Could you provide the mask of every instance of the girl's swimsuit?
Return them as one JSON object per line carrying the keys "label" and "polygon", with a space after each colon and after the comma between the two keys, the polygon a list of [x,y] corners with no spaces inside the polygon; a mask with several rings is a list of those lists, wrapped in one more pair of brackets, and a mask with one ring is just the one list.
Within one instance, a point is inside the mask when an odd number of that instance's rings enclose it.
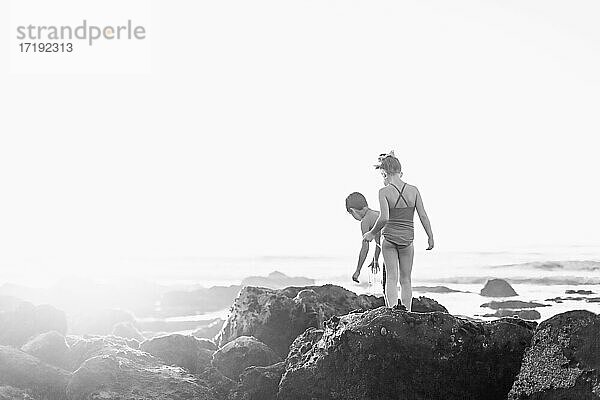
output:
{"label": "girl's swimsuit", "polygon": [[[414,225],[413,221],[417,198],[415,198],[415,204],[409,208],[407,200],[402,196],[406,185],[406,182],[400,191],[396,185],[390,184],[399,192],[399,196],[393,208],[390,208],[389,213],[389,218],[382,231],[385,240],[395,245],[399,248],[405,248],[411,245],[414,239]],[[405,207],[397,207],[398,203],[401,198],[407,206]]]}

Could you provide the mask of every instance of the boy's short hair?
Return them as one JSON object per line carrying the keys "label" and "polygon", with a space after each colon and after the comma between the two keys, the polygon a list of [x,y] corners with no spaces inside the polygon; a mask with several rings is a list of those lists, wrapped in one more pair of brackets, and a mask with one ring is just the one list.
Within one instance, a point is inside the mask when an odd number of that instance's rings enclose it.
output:
{"label": "boy's short hair", "polygon": [[353,208],[359,210],[365,208],[363,207],[368,207],[367,201],[365,197],[361,193],[357,192],[353,192],[347,197],[345,202],[347,211],[350,212],[350,209]]}

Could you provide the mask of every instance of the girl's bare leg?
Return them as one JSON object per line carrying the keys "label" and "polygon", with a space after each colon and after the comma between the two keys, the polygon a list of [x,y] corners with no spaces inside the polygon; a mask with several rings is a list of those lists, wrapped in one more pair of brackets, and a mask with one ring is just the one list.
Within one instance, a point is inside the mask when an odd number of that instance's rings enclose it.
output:
{"label": "girl's bare leg", "polygon": [[412,244],[404,249],[397,250],[399,263],[399,275],[401,290],[401,301],[408,311],[411,311],[412,305],[412,284],[411,277],[414,255],[414,248]]}
{"label": "girl's bare leg", "polygon": [[395,246],[384,239],[382,242],[382,252],[384,260],[386,272],[386,284],[384,296],[386,300],[386,307],[392,307],[398,304],[398,286],[399,264],[398,253]]}

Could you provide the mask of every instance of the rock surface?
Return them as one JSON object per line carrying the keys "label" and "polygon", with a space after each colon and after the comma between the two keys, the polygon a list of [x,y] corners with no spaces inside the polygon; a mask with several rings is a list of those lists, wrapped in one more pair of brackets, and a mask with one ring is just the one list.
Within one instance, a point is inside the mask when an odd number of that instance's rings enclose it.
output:
{"label": "rock surface", "polygon": [[27,391],[9,386],[0,386],[0,400],[37,400],[28,394]]}
{"label": "rock surface", "polygon": [[491,279],[486,282],[483,289],[480,292],[481,295],[487,297],[508,297],[517,296],[516,292],[508,282],[502,279]]}
{"label": "rock surface", "polygon": [[240,384],[229,394],[229,400],[277,400],[278,387],[282,376],[285,371],[285,362],[281,362],[267,367],[248,367],[240,376]]}
{"label": "rock surface", "polygon": [[241,336],[219,348],[213,355],[212,365],[227,377],[233,380],[237,380],[240,375],[247,367],[254,366],[268,366],[283,360],[271,349],[266,345],[253,337],[245,336]]}
{"label": "rock surface", "polygon": [[28,302],[8,297],[4,297],[1,302],[2,306],[0,313],[0,344],[8,345],[19,347],[26,343],[29,339],[38,334],[54,330],[59,332],[64,335],[67,329],[67,322],[65,313],[49,305],[43,305],[35,306]]}
{"label": "rock surface", "polygon": [[70,375],[68,372],[56,367],[51,366],[28,354],[12,347],[4,346],[0,346],[0,386],[9,386],[20,389],[27,390],[32,396],[50,400],[64,400],[65,396],[65,391]]}
{"label": "rock surface", "polygon": [[126,352],[130,349],[135,349],[138,347],[132,347],[129,341],[123,338],[112,336],[91,336],[79,337],[69,336],[68,339],[70,346],[68,364],[68,370],[73,371],[79,368],[84,361],[91,358],[113,352],[123,350],[121,351]]}
{"label": "rock surface", "polygon": [[[358,295],[341,287],[332,285],[306,287],[292,287],[281,290],[251,287],[245,287],[236,298],[230,314],[217,338],[217,343],[220,347],[234,339],[241,336],[253,336],[267,345],[281,356],[285,357],[289,350],[289,346],[297,336],[301,334],[309,327],[322,328],[325,321],[333,316],[344,315],[356,310],[362,311],[379,307],[385,305],[382,297],[363,295]],[[413,299],[413,310],[422,312],[438,310],[447,311],[444,307],[433,300],[423,297]]]}
{"label": "rock surface", "polygon": [[211,365],[212,356],[216,349],[216,345],[211,341],[204,339],[198,339],[193,336],[177,334],[167,335],[153,338],[144,342],[140,345],[140,350],[144,351],[157,357],[165,363],[169,365],[175,365],[184,368],[194,374],[198,374],[202,372]]}
{"label": "rock surface", "polygon": [[37,336],[22,346],[21,350],[49,364],[65,369],[69,369],[69,347],[66,342],[65,337],[60,333],[56,331],[50,331]]}
{"label": "rock surface", "polygon": [[181,368],[163,365],[157,358],[141,351],[125,347],[117,349],[107,349],[100,355],[91,358],[85,361],[78,370],[74,372],[66,391],[68,400],[126,400],[140,399],[149,400],[182,400],[186,399],[203,400],[214,400],[214,396],[211,390],[202,385],[200,381]]}
{"label": "rock surface", "polygon": [[541,323],[538,327],[533,338],[531,347],[526,353],[519,373],[509,395],[509,400],[556,400],[563,399],[586,400],[600,399],[600,316],[588,311],[570,311],[553,317]]}
{"label": "rock surface", "polygon": [[322,399],[429,399],[459,400],[470,399],[505,399],[520,368],[522,357],[531,340],[534,324],[515,319],[503,319],[487,323],[474,323],[443,313],[408,313],[382,307],[329,320],[323,333],[317,330],[308,330],[292,344],[286,364],[286,371],[281,382],[278,396],[278,400]]}

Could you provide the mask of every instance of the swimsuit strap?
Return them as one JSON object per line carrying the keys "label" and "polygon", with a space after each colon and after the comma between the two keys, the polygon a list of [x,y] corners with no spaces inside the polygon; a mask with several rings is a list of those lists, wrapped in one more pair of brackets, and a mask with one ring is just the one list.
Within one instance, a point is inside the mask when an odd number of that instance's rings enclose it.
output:
{"label": "swimsuit strap", "polygon": [[405,188],[406,184],[405,182],[403,186],[401,191],[398,187],[392,183],[389,183],[399,192],[399,196],[394,206],[395,209],[400,199],[401,198],[408,207],[408,203],[406,200],[403,196],[403,192]]}

